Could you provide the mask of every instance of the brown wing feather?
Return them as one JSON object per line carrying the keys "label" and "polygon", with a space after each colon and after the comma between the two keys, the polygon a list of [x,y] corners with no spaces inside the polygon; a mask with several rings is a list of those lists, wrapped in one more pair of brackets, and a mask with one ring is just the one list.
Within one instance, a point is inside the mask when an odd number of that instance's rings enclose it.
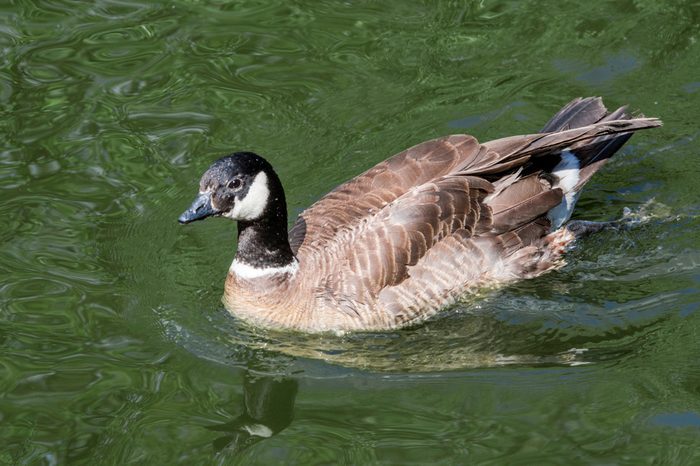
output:
{"label": "brown wing feather", "polygon": [[295,253],[302,245],[319,247],[334,238],[340,230],[354,228],[359,221],[383,208],[414,187],[451,173],[471,160],[478,157],[482,149],[474,137],[463,135],[454,135],[425,142],[408,149],[380,163],[366,172],[336,188],[301,214],[289,234],[290,243]]}
{"label": "brown wing feather", "polygon": [[348,241],[336,243],[344,246],[333,250],[326,249],[323,257],[328,259],[325,263],[335,264],[323,284],[332,296],[362,296],[365,302],[371,300],[384,288],[398,284],[408,278],[408,268],[416,264],[438,243],[458,230],[470,235],[475,231],[484,232],[489,230],[491,225],[491,215],[483,200],[493,189],[491,184],[480,178],[465,176],[447,176],[430,183],[424,184],[410,191],[352,232]]}
{"label": "brown wing feather", "polygon": [[499,234],[522,226],[545,214],[552,208],[559,204],[563,197],[563,193],[560,189],[553,187],[549,179],[537,172],[522,178],[504,179],[499,182],[495,191],[486,201],[493,211],[494,223],[493,230]]}

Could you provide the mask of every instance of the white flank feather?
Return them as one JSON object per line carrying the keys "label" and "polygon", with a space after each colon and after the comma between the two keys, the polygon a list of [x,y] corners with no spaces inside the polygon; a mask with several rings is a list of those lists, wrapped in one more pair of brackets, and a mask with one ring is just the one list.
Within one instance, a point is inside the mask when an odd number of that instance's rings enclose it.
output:
{"label": "white flank feather", "polygon": [[580,163],[578,158],[569,150],[564,149],[561,154],[561,160],[551,173],[558,179],[556,186],[562,189],[564,193],[564,198],[560,204],[552,209],[548,213],[548,217],[551,222],[551,229],[553,231],[561,227],[571,216],[578,197],[579,193],[572,189],[578,184],[580,177]]}

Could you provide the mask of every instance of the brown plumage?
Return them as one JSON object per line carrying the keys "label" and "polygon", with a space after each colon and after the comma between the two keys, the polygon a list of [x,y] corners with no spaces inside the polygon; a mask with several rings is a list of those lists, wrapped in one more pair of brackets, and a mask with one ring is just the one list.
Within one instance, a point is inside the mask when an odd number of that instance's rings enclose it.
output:
{"label": "brown plumage", "polygon": [[[239,250],[226,281],[224,301],[233,314],[260,325],[313,332],[391,329],[422,321],[476,288],[539,275],[560,265],[562,252],[575,235],[560,223],[568,220],[579,189],[636,130],[660,126],[659,119],[628,117],[623,107],[609,114],[599,98],[574,99],[547,123],[541,133],[505,138],[481,144],[472,136],[453,135],[421,143],[394,156],[341,185],[303,212],[288,234],[289,244],[264,232],[284,227],[286,209],[273,210],[273,203],[285,200],[277,177],[264,161],[255,171],[265,171],[271,195],[255,197],[265,205],[255,210],[250,193],[264,192],[259,182],[244,181],[247,190],[228,205],[218,205],[211,213],[195,205],[180,218],[183,223],[210,215],[223,215],[239,220]],[[224,196],[216,189],[249,168],[240,169],[253,154],[241,153],[219,161],[202,178],[200,198],[211,189],[213,197]],[[238,202],[238,211],[258,213],[257,217],[234,213]],[[254,254],[264,248],[267,257]]]}

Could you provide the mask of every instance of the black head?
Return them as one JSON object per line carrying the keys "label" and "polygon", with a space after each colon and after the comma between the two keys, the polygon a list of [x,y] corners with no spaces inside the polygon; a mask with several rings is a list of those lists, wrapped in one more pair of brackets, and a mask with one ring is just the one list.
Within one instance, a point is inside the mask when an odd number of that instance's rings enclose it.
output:
{"label": "black head", "polygon": [[235,220],[254,221],[262,217],[268,208],[271,198],[277,200],[284,199],[280,182],[271,166],[265,159],[251,152],[239,152],[216,160],[203,175],[200,181],[199,194],[189,209],[178,218],[179,222],[185,224],[212,216],[224,216]]}

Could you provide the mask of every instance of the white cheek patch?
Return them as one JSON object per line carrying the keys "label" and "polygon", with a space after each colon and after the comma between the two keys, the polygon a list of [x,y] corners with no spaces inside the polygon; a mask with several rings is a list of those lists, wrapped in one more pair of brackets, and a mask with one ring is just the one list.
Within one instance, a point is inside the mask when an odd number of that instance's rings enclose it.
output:
{"label": "white cheek patch", "polygon": [[265,172],[259,172],[254,179],[244,198],[240,199],[236,197],[234,208],[223,215],[235,220],[254,220],[260,217],[264,211],[267,205],[270,192],[268,185],[268,179]]}
{"label": "white cheek patch", "polygon": [[560,204],[548,212],[548,217],[551,222],[551,230],[553,231],[561,227],[571,216],[577,200],[579,193],[572,189],[578,184],[580,177],[580,163],[578,158],[569,150],[563,150],[561,154],[561,162],[553,169],[552,173],[558,180],[556,186],[562,189],[564,193],[564,198]]}

